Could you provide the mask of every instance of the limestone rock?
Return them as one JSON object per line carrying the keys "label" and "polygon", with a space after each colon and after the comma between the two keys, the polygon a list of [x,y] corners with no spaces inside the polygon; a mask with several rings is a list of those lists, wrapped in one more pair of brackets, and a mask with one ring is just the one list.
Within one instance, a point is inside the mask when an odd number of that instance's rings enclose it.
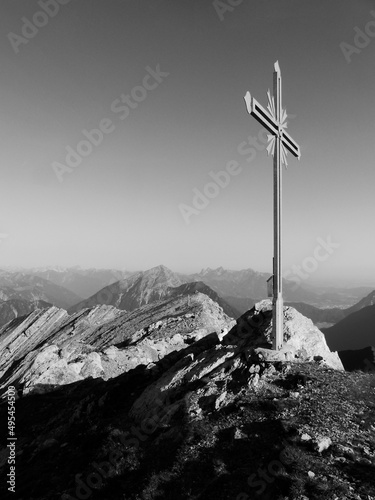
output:
{"label": "limestone rock", "polygon": [[34,349],[45,342],[62,323],[68,315],[65,310],[54,307],[47,308],[49,309],[35,310],[27,316],[22,318],[17,318],[0,329],[0,350],[2,354],[0,362],[0,378],[8,368],[16,361],[23,358]]}
{"label": "limestone rock", "polygon": [[320,453],[321,453],[329,448],[332,444],[332,442],[330,438],[328,437],[319,437],[321,438],[317,438],[314,442],[314,449]]}
{"label": "limestone rock", "polygon": [[[11,330],[6,339],[12,350],[4,367],[9,368],[15,361],[15,357],[11,355],[22,340],[23,349],[18,351],[17,364],[7,373],[3,372],[2,387],[16,382],[24,387],[24,393],[29,393],[35,390],[43,391],[90,377],[107,379],[115,377],[140,365],[146,366],[157,363],[172,353],[177,352],[213,334],[218,342],[216,333],[231,326],[234,322],[224,314],[220,306],[203,294],[197,293],[192,298],[180,297],[145,306],[136,312],[130,313],[118,310],[112,306],[102,305],[81,311],[70,316],[64,311],[51,308],[40,315],[41,330],[34,337],[30,338],[29,317]],[[59,321],[53,321],[57,314]]]}
{"label": "limestone rock", "polygon": [[[337,353],[331,353],[327,346],[324,336],[313,324],[310,320],[304,317],[294,309],[289,307],[284,307],[284,347],[279,351],[271,350],[272,318],[272,301],[266,300],[255,305],[253,309],[244,314],[220,342],[221,335],[217,336],[217,340],[211,347],[206,349],[187,364],[184,359],[170,368],[155,382],[148,386],[132,407],[130,413],[137,421],[147,418],[156,404],[162,404],[168,407],[170,400],[176,405],[187,405],[183,395],[183,387],[195,381],[222,383],[226,385],[228,397],[247,386],[254,387],[258,385],[264,372],[271,373],[265,366],[270,363],[311,361],[316,356],[321,356],[325,364],[342,371],[342,365]],[[214,392],[206,390],[200,394],[197,411],[196,404],[189,400],[190,414],[208,411],[219,398],[220,391],[218,387]],[[299,392],[293,392],[292,397],[299,398]]]}
{"label": "limestone rock", "polygon": [[324,334],[307,318],[291,307],[284,307],[284,315],[283,348],[277,351],[272,350],[272,301],[267,299],[255,304],[254,308],[240,317],[237,321],[237,325],[224,337],[223,342],[236,344],[249,352],[255,351],[259,358],[267,362],[286,361],[310,361],[315,359],[334,369],[343,370],[343,366],[337,352],[331,352],[327,345]]}

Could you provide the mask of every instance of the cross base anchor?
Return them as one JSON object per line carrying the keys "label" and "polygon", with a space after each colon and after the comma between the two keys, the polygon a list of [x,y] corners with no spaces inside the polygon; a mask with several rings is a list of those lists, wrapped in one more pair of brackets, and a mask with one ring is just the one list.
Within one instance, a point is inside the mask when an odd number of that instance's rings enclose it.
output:
{"label": "cross base anchor", "polygon": [[283,299],[281,295],[273,299],[272,330],[272,338],[273,344],[272,348],[275,350],[281,349],[283,345],[283,325],[284,321],[283,312]]}

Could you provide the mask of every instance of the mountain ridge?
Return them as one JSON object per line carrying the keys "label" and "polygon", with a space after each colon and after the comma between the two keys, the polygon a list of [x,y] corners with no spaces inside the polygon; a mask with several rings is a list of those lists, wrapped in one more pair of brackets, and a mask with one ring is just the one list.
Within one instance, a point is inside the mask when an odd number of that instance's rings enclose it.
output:
{"label": "mountain ridge", "polygon": [[204,293],[220,304],[227,313],[233,317],[240,314],[238,311],[225,302],[226,301],[206,284],[201,281],[187,282],[181,276],[162,265],[159,265],[146,271],[133,274],[131,276],[106,287],[87,299],[75,305],[69,309],[69,313],[75,312],[85,307],[90,307],[99,303],[109,304],[123,310],[132,311],[146,304],[151,303],[164,298],[176,296],[180,294],[184,294],[188,295],[196,291]]}

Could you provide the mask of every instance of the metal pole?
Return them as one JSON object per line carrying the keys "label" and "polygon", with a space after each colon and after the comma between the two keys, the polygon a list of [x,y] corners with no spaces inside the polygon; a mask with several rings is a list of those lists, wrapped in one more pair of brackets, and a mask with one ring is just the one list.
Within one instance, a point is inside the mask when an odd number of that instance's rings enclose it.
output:
{"label": "metal pole", "polygon": [[[274,159],[274,282],[273,305],[273,349],[277,350],[281,348],[283,343],[283,308],[282,285],[282,277],[281,273],[282,263],[282,223],[282,192],[281,188],[282,184],[281,153],[281,140],[279,135],[276,139]],[[276,62],[273,83],[273,92],[275,101],[276,119],[279,123],[281,115],[281,76],[278,64]]]}

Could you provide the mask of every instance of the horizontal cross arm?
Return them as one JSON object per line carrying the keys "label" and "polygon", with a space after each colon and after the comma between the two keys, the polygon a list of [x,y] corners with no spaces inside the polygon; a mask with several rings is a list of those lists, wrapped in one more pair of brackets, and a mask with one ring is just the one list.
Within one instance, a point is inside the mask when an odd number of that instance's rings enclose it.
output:
{"label": "horizontal cross arm", "polygon": [[278,134],[278,127],[271,115],[268,112],[255,98],[251,96],[250,92],[247,92],[244,98],[245,100],[248,112],[250,114],[270,132],[271,134],[276,135]]}
{"label": "horizontal cross arm", "polygon": [[299,146],[291,137],[285,130],[283,130],[281,138],[283,144],[286,148],[291,154],[299,159],[300,159],[301,155]]}

